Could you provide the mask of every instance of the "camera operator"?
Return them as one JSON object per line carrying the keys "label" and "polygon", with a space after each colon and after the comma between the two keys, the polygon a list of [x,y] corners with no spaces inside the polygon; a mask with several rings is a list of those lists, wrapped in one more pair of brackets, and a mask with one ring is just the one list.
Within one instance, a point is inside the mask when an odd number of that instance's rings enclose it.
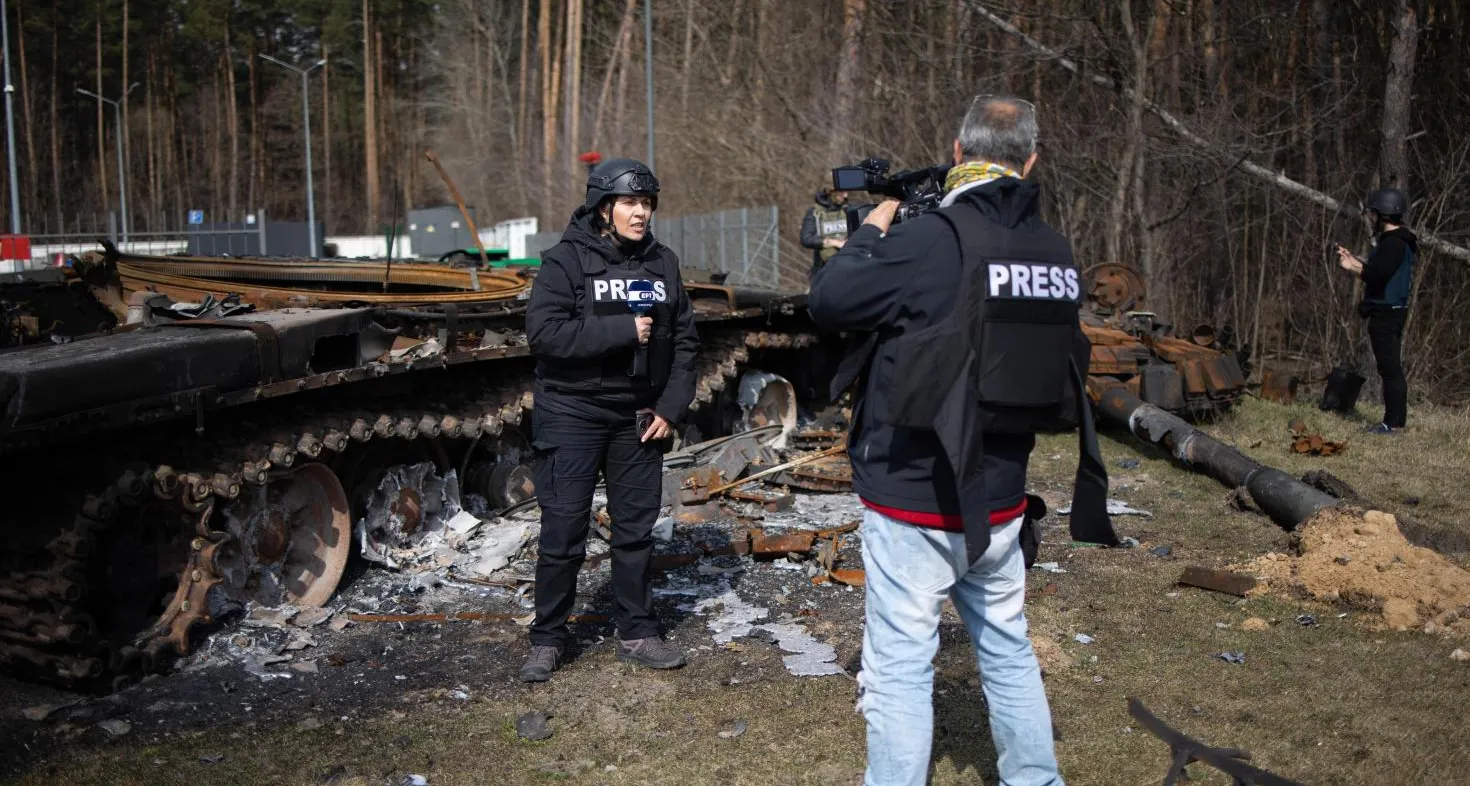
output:
{"label": "camera operator", "polygon": [[1081,281],[1067,241],[1038,216],[1039,186],[1025,179],[1036,161],[1037,123],[1033,104],[1011,97],[981,96],[974,99],[959,129],[941,208],[888,228],[901,204],[893,198],[880,203],[813,279],[808,304],[815,322],[831,330],[870,332],[868,344],[846,361],[833,392],[859,379],[849,447],[855,487],[867,509],[862,527],[866,586],[866,625],[859,682],[868,738],[867,786],[925,783],[931,754],[933,665],[943,600],[951,598],[970,634],[978,659],[999,766],[999,782],[1016,786],[1059,786],[1049,709],[1023,611],[1025,563],[1034,557],[1035,520],[1045,513],[1040,499],[1025,495],[1027,461],[1035,443],[1033,417],[1046,408],[1082,423],[1085,447],[1073,504],[1073,538],[1117,545],[1105,512],[1106,476],[1098,456],[1083,386],[1089,349],[1077,323]]}

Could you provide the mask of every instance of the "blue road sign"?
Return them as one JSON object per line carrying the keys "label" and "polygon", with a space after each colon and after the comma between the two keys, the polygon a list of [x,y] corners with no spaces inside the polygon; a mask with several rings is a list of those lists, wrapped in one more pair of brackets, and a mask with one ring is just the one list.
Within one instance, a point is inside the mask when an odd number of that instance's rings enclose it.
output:
{"label": "blue road sign", "polygon": [[188,223],[191,225],[202,225],[204,222],[204,210],[190,210],[188,213]]}

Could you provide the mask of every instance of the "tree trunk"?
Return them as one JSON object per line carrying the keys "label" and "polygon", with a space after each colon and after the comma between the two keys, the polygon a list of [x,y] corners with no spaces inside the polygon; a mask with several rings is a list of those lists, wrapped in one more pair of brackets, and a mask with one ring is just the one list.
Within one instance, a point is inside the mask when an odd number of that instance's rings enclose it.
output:
{"label": "tree trunk", "polygon": [[145,162],[145,179],[147,187],[147,212],[150,228],[156,231],[163,229],[158,222],[158,158],[156,154],[155,112],[156,108],[155,88],[156,82],[156,60],[153,51],[148,51],[145,79],[145,144],[147,151]]}
{"label": "tree trunk", "polygon": [[566,106],[568,132],[567,137],[567,153],[564,157],[566,164],[568,184],[575,182],[575,168],[577,164],[573,154],[580,152],[581,81],[581,58],[582,20],[583,7],[582,0],[569,0],[567,19],[567,44],[568,58]]}
{"label": "tree trunk", "polygon": [[613,49],[608,58],[596,106],[592,128],[591,149],[598,150],[601,143],[601,131],[603,127],[604,111],[612,86],[614,74],[618,69],[624,58],[624,54],[630,42],[632,26],[636,13],[636,0],[626,0],[623,15]]}
{"label": "tree trunk", "polygon": [[[321,69],[322,113],[322,135],[324,202],[324,208],[321,219],[325,229],[334,224],[333,217],[332,143],[331,128],[329,64],[324,64]],[[321,60],[329,61],[328,46],[324,40],[321,44]]]}
{"label": "tree trunk", "polygon": [[60,145],[59,90],[60,58],[59,29],[62,23],[60,16],[59,0],[53,0],[51,18],[51,56],[50,113],[50,139],[52,190],[51,198],[56,220],[56,232],[64,231],[64,218],[61,197],[61,173],[62,169]]}
{"label": "tree trunk", "polygon": [[377,232],[380,213],[378,142],[376,131],[376,116],[373,59],[373,38],[370,0],[363,0],[363,60],[362,67],[364,87],[365,176],[367,191],[368,233],[373,234]]}
{"label": "tree trunk", "polygon": [[[687,117],[692,67],[692,55],[694,32],[694,18],[695,0],[686,0],[681,79],[681,117]],[[633,6],[633,0],[629,0],[628,9],[625,13],[624,22],[626,26]],[[607,75],[611,77],[611,66]],[[622,30],[618,41],[622,40]],[[605,78],[604,85],[609,84]]]}
{"label": "tree trunk", "polygon": [[21,101],[26,149],[25,198],[33,216],[45,215],[40,208],[39,199],[37,153],[34,140],[32,113],[32,96],[29,88],[28,71],[25,40],[24,3],[16,3],[16,33],[19,56],[21,91]]}
{"label": "tree trunk", "polygon": [[254,211],[260,206],[259,202],[264,192],[263,150],[262,129],[260,122],[256,64],[258,57],[255,43],[252,39],[247,46],[247,78],[249,91],[250,163],[250,172],[247,190],[247,209]]}
{"label": "tree trunk", "polygon": [[542,0],[540,23],[538,34],[541,52],[542,84],[542,181],[543,215],[550,215],[553,209],[552,170],[556,146],[557,111],[556,104],[559,93],[559,57],[553,53],[555,45],[552,39],[552,0]]}
{"label": "tree trunk", "polygon": [[[121,40],[121,81],[119,85],[121,108],[120,106],[121,125],[117,132],[122,134],[122,143],[125,157],[122,165],[128,172],[118,172],[119,182],[128,183],[127,173],[132,171],[132,150],[130,132],[130,110],[129,87],[131,86],[129,48],[129,30],[130,8],[128,0],[123,0],[122,9]],[[135,211],[130,210],[129,215],[130,224]]]}
{"label": "tree trunk", "polygon": [[856,96],[860,47],[867,0],[844,0],[844,25],[835,92],[835,105],[831,120],[832,135],[830,139],[827,160],[832,161],[843,160],[849,150],[850,128],[854,127],[853,109],[856,103]]}
{"label": "tree trunk", "polygon": [[1412,0],[1399,0],[1389,58],[1388,75],[1386,79],[1381,122],[1380,187],[1391,187],[1407,191],[1409,170],[1406,138],[1410,121],[1413,75],[1419,33],[1414,6]]}
{"label": "tree trunk", "polygon": [[224,51],[222,58],[226,80],[226,88],[228,95],[226,121],[228,125],[230,153],[228,196],[227,202],[228,208],[227,221],[234,221],[238,219],[239,176],[239,130],[236,83],[233,65],[232,50],[229,26],[226,22],[225,29]]}
{"label": "tree trunk", "polygon": [[525,139],[529,131],[529,73],[532,56],[529,48],[530,0],[522,0],[521,11],[520,45],[518,63],[518,87],[515,128],[515,137],[513,144],[518,171],[525,166]]}

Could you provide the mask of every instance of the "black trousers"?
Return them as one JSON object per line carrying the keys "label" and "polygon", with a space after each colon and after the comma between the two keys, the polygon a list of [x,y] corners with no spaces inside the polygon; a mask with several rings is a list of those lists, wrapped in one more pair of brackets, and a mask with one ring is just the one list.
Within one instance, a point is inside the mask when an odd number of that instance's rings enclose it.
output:
{"label": "black trousers", "polygon": [[1372,312],[1368,318],[1368,333],[1378,372],[1382,380],[1385,409],[1383,423],[1393,428],[1400,428],[1405,425],[1407,412],[1407,383],[1402,364],[1401,350],[1402,338],[1408,309],[1386,309]]}
{"label": "black trousers", "polygon": [[533,645],[563,646],[568,636],[566,620],[575,603],[578,572],[585,558],[594,490],[600,471],[606,480],[611,529],[612,586],[618,610],[619,637],[627,641],[661,634],[653,611],[651,581],[652,533],[661,505],[662,457],[657,444],[639,442],[635,412],[620,413],[599,408],[573,413],[562,407],[543,407],[543,397],[557,394],[539,392],[533,425],[533,444],[536,450],[534,478],[542,515],[535,589],[536,613],[529,635]]}

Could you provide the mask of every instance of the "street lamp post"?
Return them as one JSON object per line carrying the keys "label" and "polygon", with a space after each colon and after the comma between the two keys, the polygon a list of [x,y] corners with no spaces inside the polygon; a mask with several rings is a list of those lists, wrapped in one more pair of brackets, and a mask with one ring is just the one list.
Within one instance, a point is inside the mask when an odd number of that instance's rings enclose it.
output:
{"label": "street lamp post", "polygon": [[314,259],[318,257],[314,207],[314,198],[311,147],[310,114],[308,93],[309,87],[308,76],[313,70],[326,64],[326,59],[321,59],[305,69],[294,66],[266,54],[260,54],[259,57],[300,74],[302,85],[302,100],[303,114],[308,222],[308,234],[310,246],[310,256]]}
{"label": "street lamp post", "polygon": [[127,242],[130,226],[126,190],[126,172],[123,145],[123,129],[121,115],[121,103],[140,84],[136,82],[127,88],[122,97],[118,99],[108,99],[85,89],[77,88],[77,92],[113,107],[115,119],[116,148],[118,171],[118,182],[121,217],[121,240]]}
{"label": "street lamp post", "polygon": [[0,0],[0,36],[3,36],[3,88],[5,95],[5,107],[7,138],[8,142],[7,149],[9,174],[10,218],[11,234],[19,235],[21,231],[21,222],[16,155],[16,144],[13,117],[13,98],[14,88],[10,80],[9,41],[8,36],[8,10],[6,0]]}

